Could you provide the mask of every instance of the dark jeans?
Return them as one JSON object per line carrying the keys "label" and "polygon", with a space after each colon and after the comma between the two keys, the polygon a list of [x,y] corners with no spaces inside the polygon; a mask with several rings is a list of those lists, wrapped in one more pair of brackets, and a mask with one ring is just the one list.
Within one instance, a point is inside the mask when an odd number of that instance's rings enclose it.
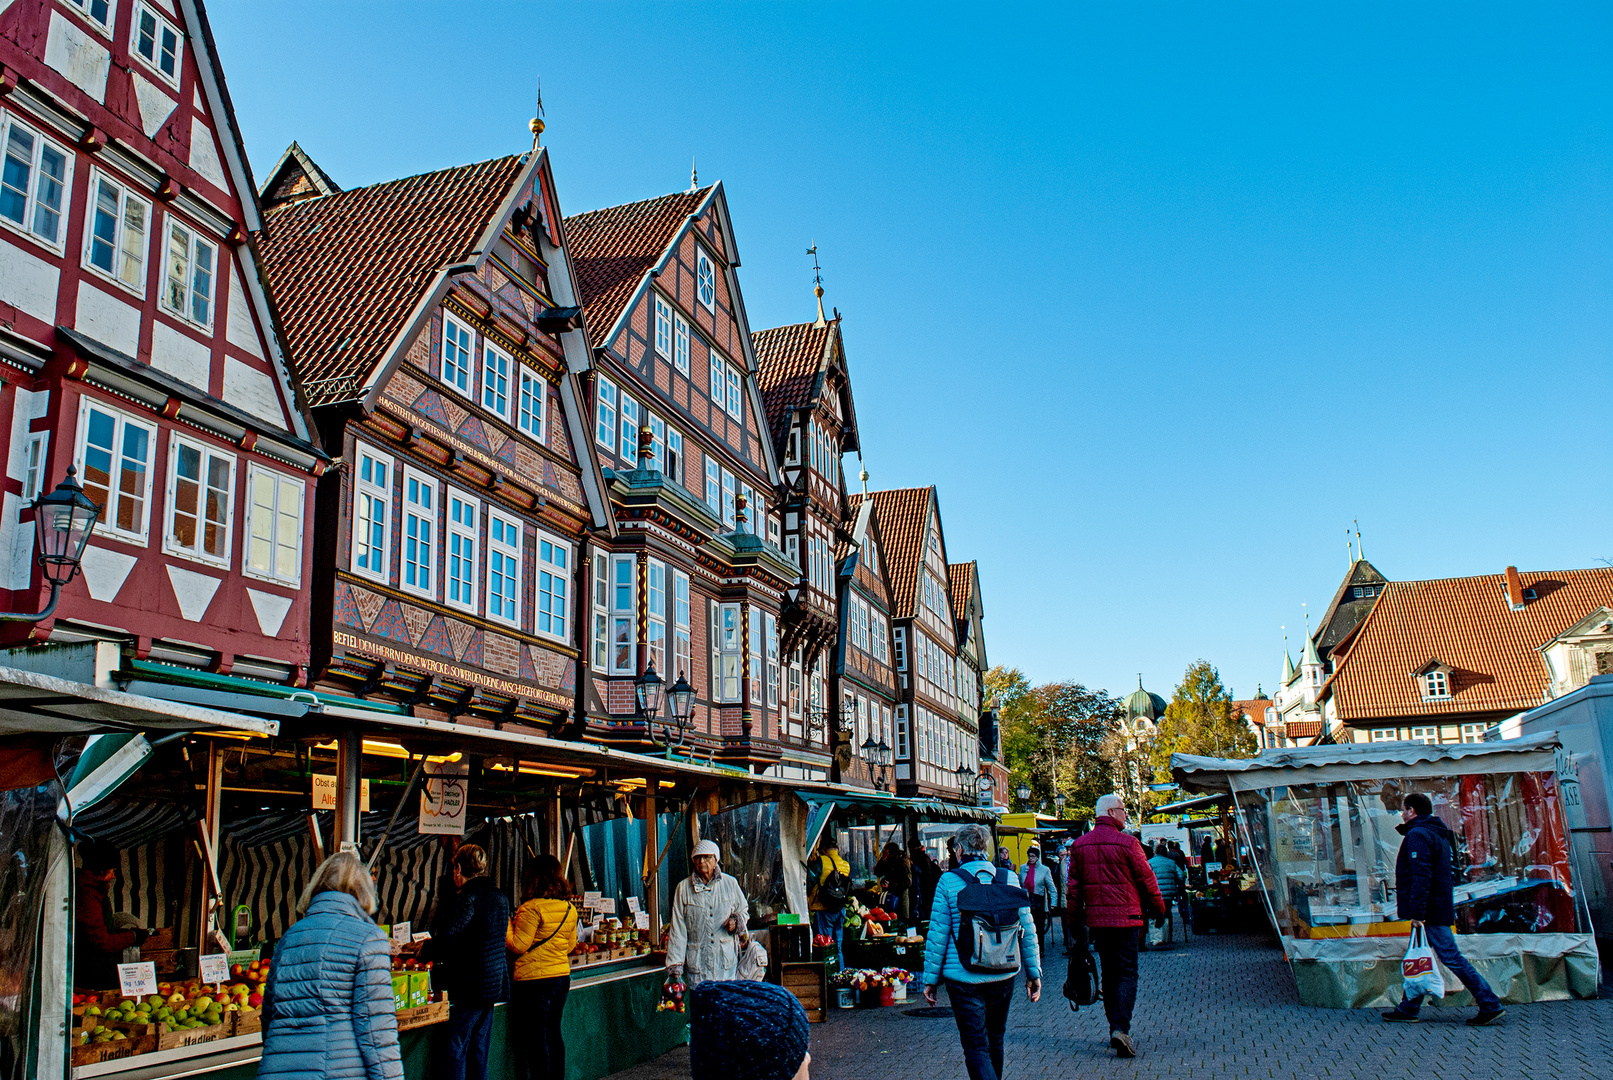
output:
{"label": "dark jeans", "polygon": [[492,1026],[493,1006],[451,1005],[448,1022],[449,1026],[446,1069],[447,1080],[486,1080]]}
{"label": "dark jeans", "polygon": [[1098,953],[1100,964],[1100,980],[1105,1010],[1111,1031],[1129,1033],[1137,990],[1139,941],[1143,930],[1136,928],[1089,928],[1088,933]]}
{"label": "dark jeans", "polygon": [[570,975],[512,982],[509,1027],[517,1080],[564,1080],[566,1068],[565,1051],[561,1033],[562,1016],[570,985]]}
{"label": "dark jeans", "polygon": [[1049,921],[1049,913],[1045,904],[1045,899],[1038,897],[1032,897],[1032,916],[1037,935],[1039,948],[1045,949],[1046,933]]}
{"label": "dark jeans", "polygon": [[947,982],[948,997],[954,1012],[970,1080],[1001,1080],[1003,1073],[1003,1039],[1016,980],[1011,977],[986,983]]}
{"label": "dark jeans", "polygon": [[845,913],[843,909],[838,911],[816,911],[812,913],[815,933],[828,936],[834,938],[837,955],[843,956],[843,935],[845,919]]}
{"label": "dark jeans", "polygon": [[[1502,1008],[1499,999],[1487,982],[1460,953],[1450,927],[1427,924],[1425,930],[1428,943],[1440,961],[1456,975],[1473,996],[1481,1012],[1492,1012]],[[1423,999],[1419,997],[1404,999],[1395,1010],[1410,1017],[1418,1015]]]}

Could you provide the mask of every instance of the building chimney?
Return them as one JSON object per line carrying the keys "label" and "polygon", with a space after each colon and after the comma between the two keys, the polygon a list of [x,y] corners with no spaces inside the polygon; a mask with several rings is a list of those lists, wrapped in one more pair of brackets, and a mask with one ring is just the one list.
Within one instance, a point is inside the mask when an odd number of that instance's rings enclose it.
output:
{"label": "building chimney", "polygon": [[1523,610],[1526,602],[1520,574],[1515,566],[1508,566],[1505,571],[1507,595],[1510,609],[1514,611]]}

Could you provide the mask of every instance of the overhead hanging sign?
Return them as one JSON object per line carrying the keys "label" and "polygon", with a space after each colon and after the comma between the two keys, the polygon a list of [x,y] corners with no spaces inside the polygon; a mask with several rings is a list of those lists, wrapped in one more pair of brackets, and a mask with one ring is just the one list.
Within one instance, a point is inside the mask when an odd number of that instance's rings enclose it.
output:
{"label": "overhead hanging sign", "polygon": [[468,802],[468,779],[469,767],[467,762],[432,762],[428,760],[425,765],[421,797],[418,832],[422,834],[439,834],[464,835]]}
{"label": "overhead hanging sign", "polygon": [[[312,774],[312,809],[316,811],[334,811],[337,807],[338,778],[334,775]],[[360,786],[360,812],[370,811],[370,781],[362,778]]]}

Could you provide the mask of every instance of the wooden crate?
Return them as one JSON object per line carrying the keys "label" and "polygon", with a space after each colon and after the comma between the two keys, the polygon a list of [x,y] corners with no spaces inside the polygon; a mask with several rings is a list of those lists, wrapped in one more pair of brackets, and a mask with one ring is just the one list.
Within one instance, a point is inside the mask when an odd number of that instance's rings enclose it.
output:
{"label": "wooden crate", "polygon": [[797,997],[805,1010],[810,1023],[820,1023],[824,1021],[829,1003],[829,997],[826,965],[821,962],[784,962],[779,965],[779,983]]}
{"label": "wooden crate", "polygon": [[220,1024],[195,1028],[181,1028],[170,1031],[165,1023],[157,1025],[157,1051],[165,1050],[201,1044],[228,1037],[233,1034],[234,1020],[229,1018]]}
{"label": "wooden crate", "polygon": [[449,1014],[449,1003],[444,996],[443,999],[423,1006],[402,1010],[397,1013],[397,1028],[400,1032],[446,1021]]}
{"label": "wooden crate", "polygon": [[80,1045],[76,1043],[71,1047],[71,1065],[77,1067],[131,1057],[157,1050],[157,1034],[153,1033],[129,1036],[122,1040]]}
{"label": "wooden crate", "polygon": [[261,1009],[255,1009],[249,1013],[239,1011],[229,1014],[231,1024],[233,1025],[232,1034],[236,1036],[261,1032],[263,1013]]}

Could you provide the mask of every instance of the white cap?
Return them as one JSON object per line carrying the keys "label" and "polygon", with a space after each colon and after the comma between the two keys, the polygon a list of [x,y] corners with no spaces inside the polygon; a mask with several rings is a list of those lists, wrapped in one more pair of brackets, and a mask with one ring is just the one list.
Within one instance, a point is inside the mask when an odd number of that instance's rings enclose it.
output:
{"label": "white cap", "polygon": [[721,852],[717,844],[710,840],[702,840],[697,843],[694,849],[691,857],[698,857],[703,855],[707,855],[720,858]]}
{"label": "white cap", "polygon": [[1112,815],[1113,810],[1124,808],[1124,801],[1119,794],[1107,794],[1102,796],[1097,800],[1095,808],[1095,816],[1100,818]]}

